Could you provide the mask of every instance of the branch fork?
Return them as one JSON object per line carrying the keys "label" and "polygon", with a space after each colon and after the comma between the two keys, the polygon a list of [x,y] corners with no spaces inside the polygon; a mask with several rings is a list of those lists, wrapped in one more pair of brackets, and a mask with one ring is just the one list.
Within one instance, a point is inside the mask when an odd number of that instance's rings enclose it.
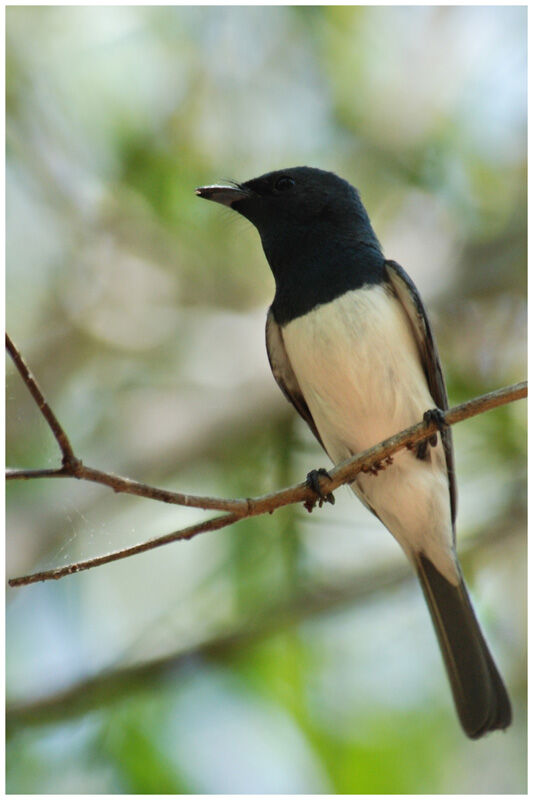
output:
{"label": "branch fork", "polygon": [[265,496],[254,498],[230,499],[190,495],[158,488],[87,466],[76,456],[68,437],[51,408],[17,348],[6,333],[6,347],[23,380],[54,435],[62,455],[61,467],[54,469],[6,469],[6,480],[71,477],[104,485],[119,493],[132,494],[165,503],[226,512],[221,515],[130,547],[59,568],[10,579],[8,584],[13,587],[48,580],[56,580],[65,576],[105,564],[181,540],[188,540],[202,533],[221,529],[249,517],[273,512],[286,505],[302,502],[309,512],[318,504],[334,501],[333,491],[341,485],[352,482],[360,472],[376,475],[393,462],[392,455],[404,448],[411,449],[423,440],[431,441],[443,425],[450,425],[527,396],[527,381],[502,388],[448,409],[438,417],[428,412],[420,422],[337,465],[329,471],[315,469],[312,483],[308,480]]}

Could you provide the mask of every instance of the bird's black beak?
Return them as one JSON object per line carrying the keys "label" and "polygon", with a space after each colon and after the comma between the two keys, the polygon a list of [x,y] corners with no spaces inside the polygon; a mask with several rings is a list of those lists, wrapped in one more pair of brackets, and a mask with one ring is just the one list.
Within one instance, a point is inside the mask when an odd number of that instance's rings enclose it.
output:
{"label": "bird's black beak", "polygon": [[245,187],[237,185],[213,185],[196,188],[196,195],[203,198],[231,207],[235,202],[249,198],[253,193]]}

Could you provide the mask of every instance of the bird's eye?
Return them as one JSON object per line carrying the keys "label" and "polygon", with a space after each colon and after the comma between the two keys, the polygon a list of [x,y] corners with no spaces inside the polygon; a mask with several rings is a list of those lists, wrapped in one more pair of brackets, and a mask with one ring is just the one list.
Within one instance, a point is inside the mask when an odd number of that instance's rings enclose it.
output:
{"label": "bird's eye", "polygon": [[278,178],[275,183],[274,187],[276,191],[285,191],[293,187],[295,183],[294,179],[285,175]]}

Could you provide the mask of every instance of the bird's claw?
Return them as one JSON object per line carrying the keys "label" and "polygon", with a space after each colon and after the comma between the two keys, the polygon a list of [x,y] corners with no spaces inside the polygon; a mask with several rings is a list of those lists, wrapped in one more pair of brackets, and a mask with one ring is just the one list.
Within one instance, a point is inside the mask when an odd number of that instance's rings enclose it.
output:
{"label": "bird's claw", "polygon": [[444,412],[440,408],[436,407],[426,411],[423,416],[423,419],[427,426],[432,423],[436,424],[441,435],[449,426],[446,421]]}
{"label": "bird's claw", "polygon": [[324,493],[320,486],[320,477],[324,476],[331,480],[329,473],[323,468],[321,468],[312,470],[307,474],[306,481],[307,486],[315,493],[316,497],[310,500],[305,501],[304,506],[310,513],[313,509],[318,501],[320,509],[325,501],[326,503],[335,504],[335,496],[330,492]]}
{"label": "bird's claw", "polygon": [[[436,424],[442,437],[444,431],[448,426],[445,420],[444,412],[440,409],[436,407],[426,411],[423,416],[423,420],[426,425]],[[418,458],[423,460],[427,454],[428,445],[434,447],[438,445],[438,437],[435,431],[429,438],[417,444],[417,450],[416,454]]]}

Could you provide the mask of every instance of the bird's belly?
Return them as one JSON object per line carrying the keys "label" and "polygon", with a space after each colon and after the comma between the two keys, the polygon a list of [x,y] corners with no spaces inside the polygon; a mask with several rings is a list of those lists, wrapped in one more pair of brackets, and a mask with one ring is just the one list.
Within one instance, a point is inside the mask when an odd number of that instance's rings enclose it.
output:
{"label": "bird's belly", "polygon": [[292,321],[283,328],[283,338],[290,362],[330,455],[335,461],[346,456],[337,452],[340,442],[353,453],[365,449],[421,419],[422,413],[433,405],[410,324],[399,302],[381,286],[374,286],[350,292],[332,302],[318,307],[311,312]]}
{"label": "bird's belly", "polygon": [[[334,463],[366,449],[419,421],[426,410],[434,406],[409,320],[399,302],[380,285],[351,292],[292,321],[283,328],[283,337],[288,357],[328,454]],[[411,452],[404,450],[394,456],[394,463],[376,476],[360,474],[351,487],[378,515],[408,553],[423,550],[450,579],[456,579],[448,482],[443,448],[439,439],[438,447],[431,449],[429,460],[420,460]]]}

